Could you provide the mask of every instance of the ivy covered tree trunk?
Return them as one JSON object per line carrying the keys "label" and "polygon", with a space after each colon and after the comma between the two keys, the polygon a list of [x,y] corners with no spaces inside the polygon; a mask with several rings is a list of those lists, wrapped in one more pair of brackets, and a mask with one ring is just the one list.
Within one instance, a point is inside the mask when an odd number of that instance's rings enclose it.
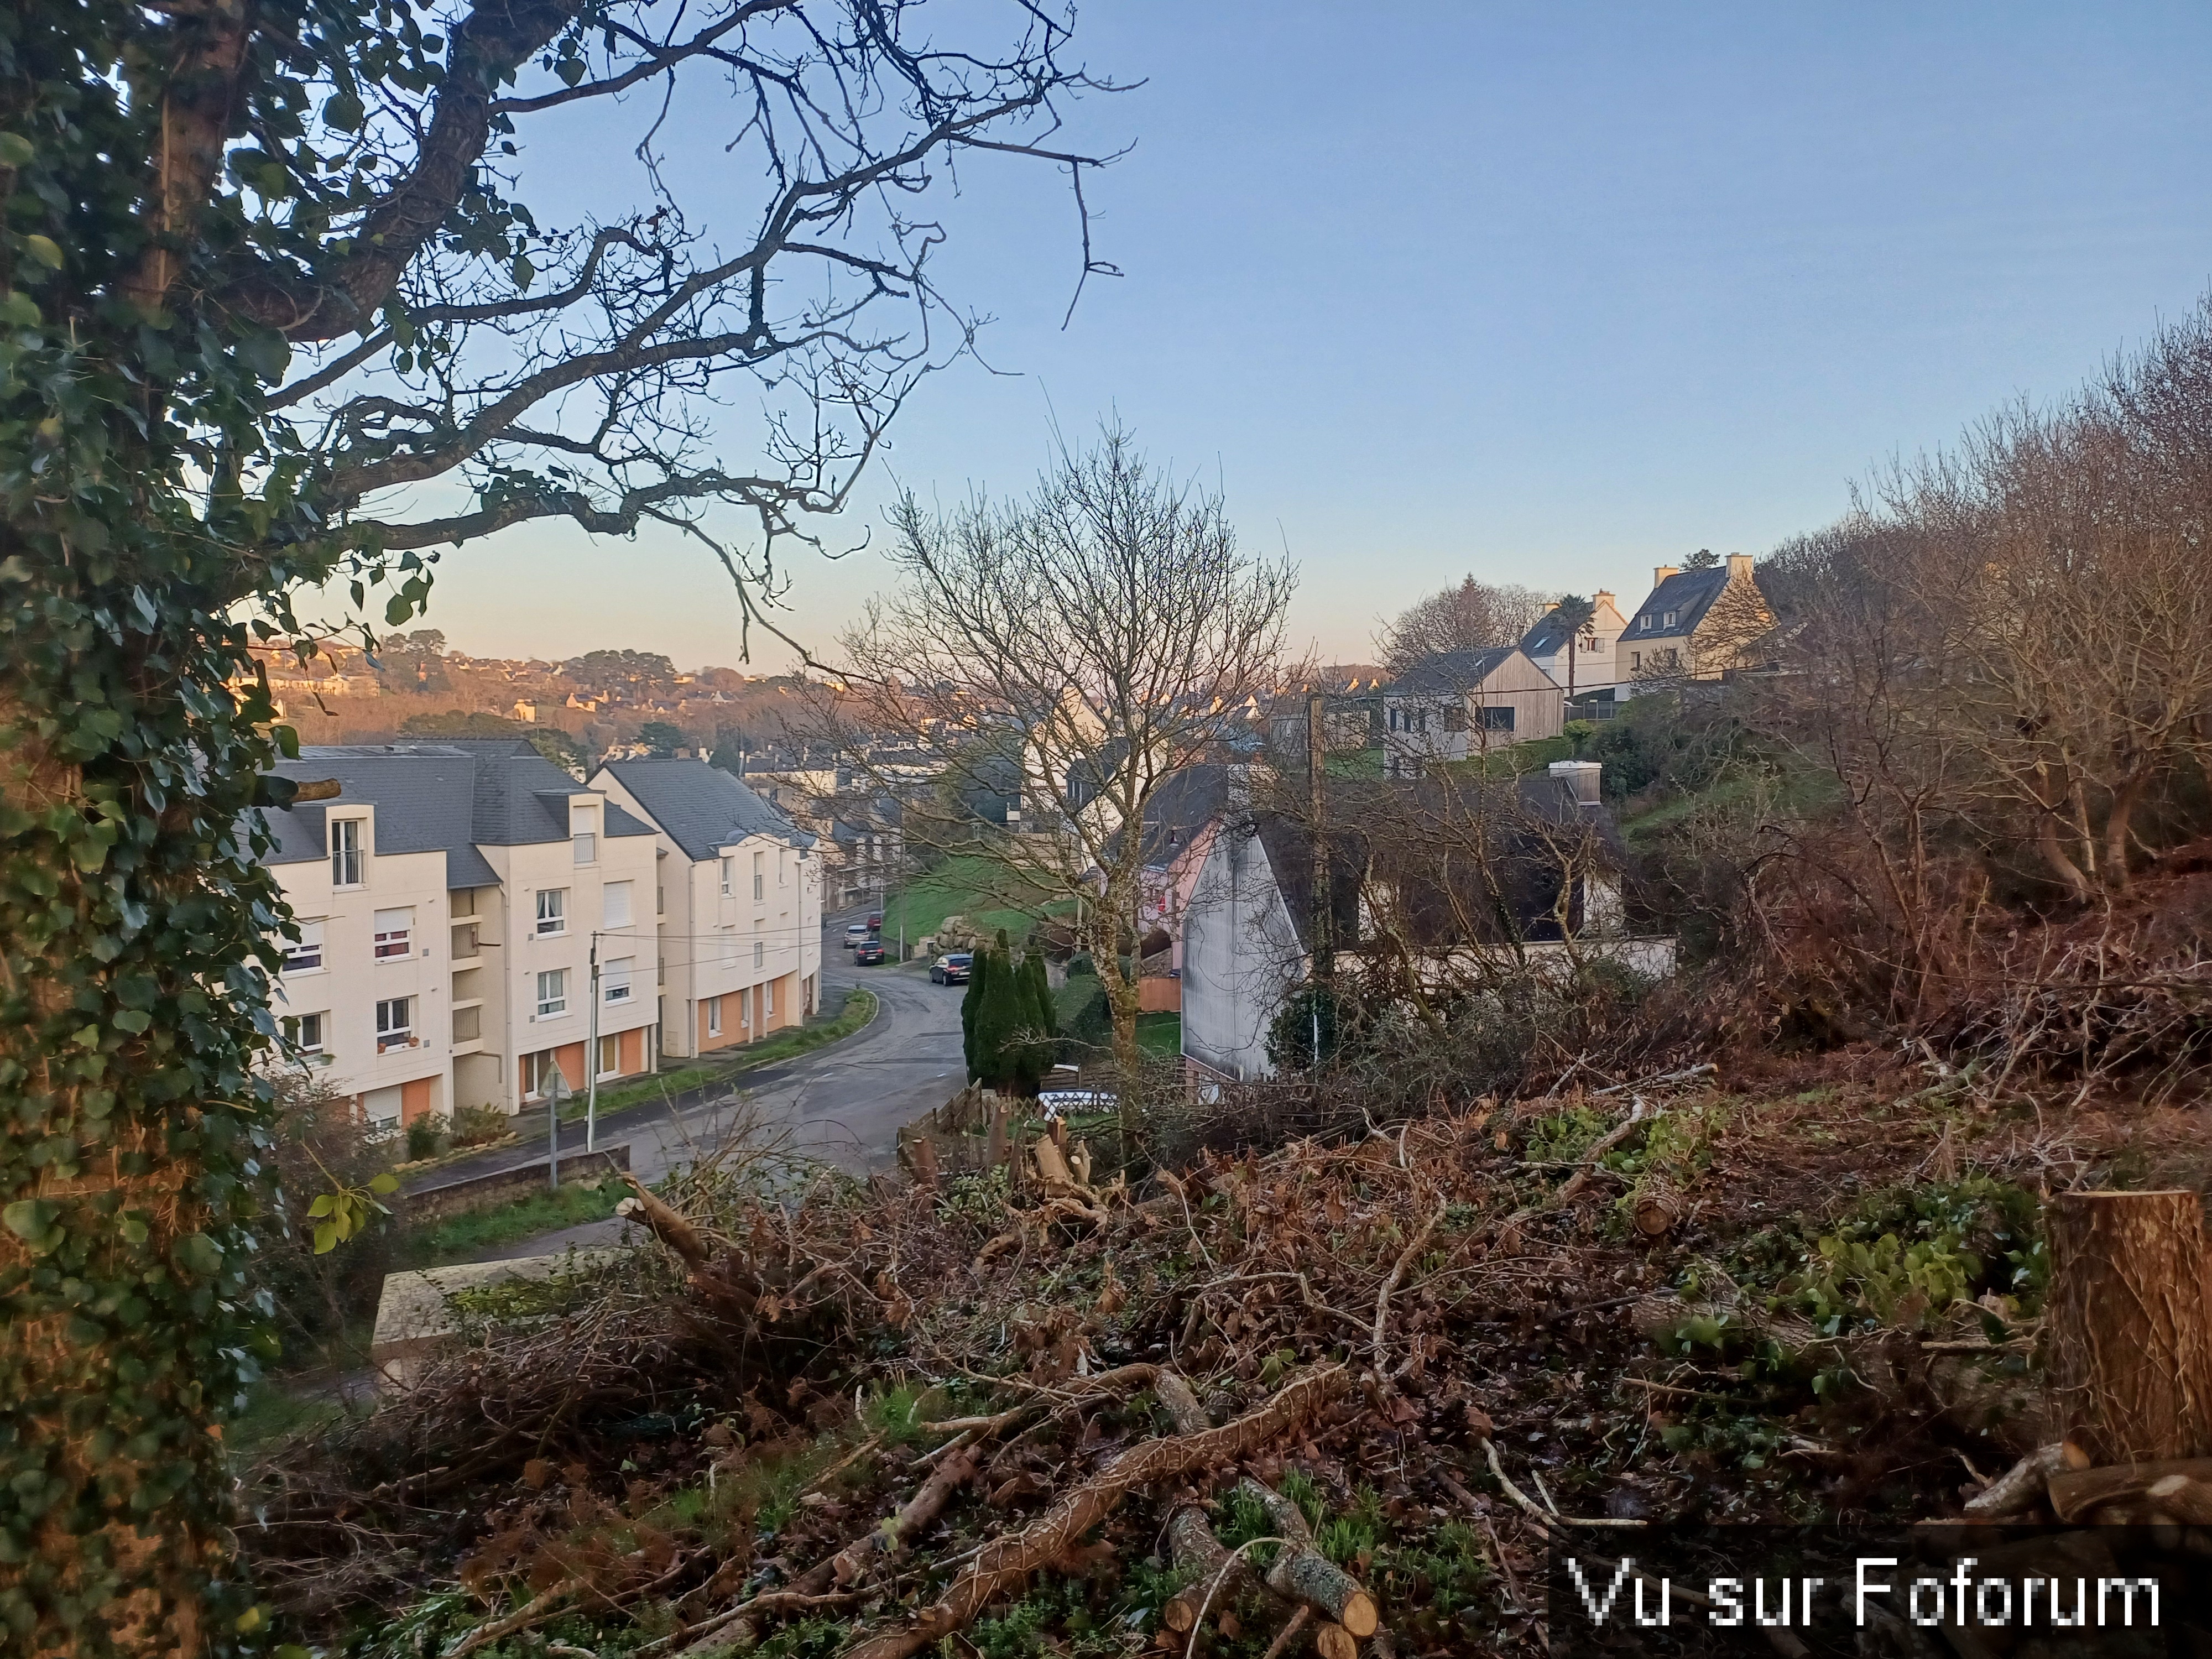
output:
{"label": "ivy covered tree trunk", "polygon": [[[252,1062],[269,1026],[263,965],[279,915],[272,887],[247,858],[246,810],[270,754],[266,693],[225,689],[247,668],[245,633],[229,607],[319,568],[308,552],[272,553],[291,527],[283,512],[229,484],[252,456],[260,377],[246,362],[266,339],[182,319],[158,302],[185,256],[166,222],[226,131],[223,90],[239,58],[221,8],[175,26],[169,68],[125,90],[82,70],[118,62],[144,15],[96,5],[15,9],[0,31],[0,1650],[28,1655],[199,1654],[227,1647],[264,1625],[229,1565],[222,1425],[252,1378],[266,1330],[246,1284],[270,1110]],[[166,155],[156,184],[111,158]],[[159,74],[173,71],[181,94],[165,109]]]}

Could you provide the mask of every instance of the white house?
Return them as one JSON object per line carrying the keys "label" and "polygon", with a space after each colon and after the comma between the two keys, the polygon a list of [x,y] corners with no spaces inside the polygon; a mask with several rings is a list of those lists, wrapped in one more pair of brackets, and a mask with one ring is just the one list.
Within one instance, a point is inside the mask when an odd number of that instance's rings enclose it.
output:
{"label": "white house", "polygon": [[776,1029],[799,1024],[817,1008],[820,994],[822,863],[815,839],[736,777],[701,760],[643,758],[611,762],[595,773],[592,783],[654,831],[659,874],[653,885],[661,964],[661,1027],[668,1054],[688,1056],[758,1039]]}
{"label": "white house", "polygon": [[[1601,958],[1652,978],[1674,971],[1675,940],[1632,933],[1623,887],[1626,852],[1600,799],[1598,763],[1563,760],[1542,774],[1483,787],[1496,793],[1480,797],[1441,781],[1380,783],[1383,801],[1415,795],[1416,821],[1461,826],[1447,848],[1395,836],[1364,836],[1353,820],[1331,838],[1330,921],[1337,974],[1355,983],[1370,957],[1415,975],[1431,992],[1494,988],[1503,978],[1566,979]],[[1193,1074],[1241,1082],[1273,1074],[1268,1040],[1284,1006],[1312,974],[1314,844],[1305,826],[1276,812],[1243,811],[1225,815],[1210,838],[1182,916],[1181,999],[1182,1054]]]}
{"label": "white house", "polygon": [[[657,1066],[655,945],[650,914],[656,852],[651,828],[550,764],[526,743],[507,741],[309,747],[278,769],[294,781],[337,783],[336,796],[264,812],[277,843],[267,860],[301,929],[276,986],[276,1012],[299,1048],[372,1122],[397,1124],[466,1105],[513,1111],[543,1097],[557,1066],[569,1089],[586,1085],[587,1062],[603,1080],[648,1072]],[[596,1052],[590,1044],[594,978],[599,996]]]}
{"label": "white house", "polygon": [[1614,690],[1622,679],[1616,657],[1616,644],[1627,625],[1611,592],[1600,589],[1592,598],[1592,616],[1570,646],[1570,630],[1564,626],[1556,604],[1550,605],[1520,642],[1520,650],[1571,698]]}

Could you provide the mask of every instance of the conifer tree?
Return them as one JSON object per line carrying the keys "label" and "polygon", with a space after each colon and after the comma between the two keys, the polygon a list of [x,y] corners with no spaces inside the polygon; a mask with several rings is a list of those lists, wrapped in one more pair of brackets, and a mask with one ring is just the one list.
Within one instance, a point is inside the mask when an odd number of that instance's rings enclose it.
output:
{"label": "conifer tree", "polygon": [[988,951],[980,949],[971,951],[969,977],[961,1007],[963,1054],[969,1080],[972,1083],[983,1080],[985,1068],[981,1063],[976,1038],[978,1014],[982,1006],[989,966]]}

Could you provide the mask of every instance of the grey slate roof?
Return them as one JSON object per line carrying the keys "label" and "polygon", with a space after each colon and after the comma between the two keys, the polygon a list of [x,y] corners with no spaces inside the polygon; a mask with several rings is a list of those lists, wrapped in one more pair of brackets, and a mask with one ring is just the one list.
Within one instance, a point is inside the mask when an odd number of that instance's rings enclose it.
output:
{"label": "grey slate roof", "polygon": [[[1657,586],[1629,619],[1621,640],[1625,643],[1690,635],[1727,586],[1730,574],[1726,563],[1706,568],[1680,571]],[[1669,610],[1676,613],[1676,622],[1670,626],[1662,620]]]}
{"label": "grey slate roof", "polygon": [[[449,888],[495,884],[498,878],[477,848],[568,841],[566,798],[586,789],[520,739],[374,745],[309,746],[276,767],[278,775],[301,782],[336,778],[342,787],[339,797],[263,812],[277,843],[269,863],[307,862],[328,854],[328,809],[370,802],[376,806],[376,850],[392,854],[445,850]],[[604,832],[611,836],[651,835],[651,828],[610,801],[604,814]]]}
{"label": "grey slate roof", "polygon": [[1433,695],[1464,692],[1475,689],[1519,647],[1512,645],[1479,650],[1464,650],[1443,653],[1422,660],[1397,678],[1389,689],[1389,695]]}
{"label": "grey slate roof", "polygon": [[600,769],[615,776],[659,826],[695,861],[715,858],[720,848],[754,835],[770,835],[799,846],[811,846],[815,837],[797,829],[787,817],[733,775],[701,760],[645,758],[610,762]]}
{"label": "grey slate roof", "polygon": [[1540,617],[1521,641],[1518,647],[1532,658],[1559,653],[1565,649],[1568,629],[1557,607]]}

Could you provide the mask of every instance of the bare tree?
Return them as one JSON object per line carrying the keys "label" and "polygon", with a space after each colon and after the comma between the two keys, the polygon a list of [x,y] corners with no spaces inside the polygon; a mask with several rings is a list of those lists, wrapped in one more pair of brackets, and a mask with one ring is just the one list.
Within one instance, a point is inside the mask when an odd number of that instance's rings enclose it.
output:
{"label": "bare tree", "polygon": [[[939,292],[929,265],[945,229],[914,207],[963,157],[1013,156],[1066,169],[1073,185],[1086,274],[1110,268],[1091,258],[1080,175],[1105,159],[1055,145],[1061,99],[1108,85],[1060,62],[1068,26],[1044,8],[1017,4],[1000,40],[918,39],[907,7],[734,0],[664,18],[628,4],[603,15],[562,0],[512,6],[486,3],[452,21],[453,71],[420,92],[336,81],[324,120],[349,168],[343,191],[302,169],[301,211],[319,210],[342,254],[312,271],[255,265],[236,270],[222,303],[306,349],[270,406],[293,423],[286,442],[312,459],[310,494],[327,522],[345,526],[369,578],[420,569],[418,552],[545,518],[620,537],[658,523],[702,544],[736,581],[748,629],[783,589],[775,544],[842,507],[890,422],[919,380],[969,346],[975,325]],[[514,199],[516,138],[599,103],[636,107],[642,200],[618,216],[544,228]],[[679,101],[724,123],[718,172],[761,179],[758,205],[737,226],[709,216],[684,188],[698,176],[669,153],[674,133],[701,141],[695,120],[671,118]],[[464,498],[425,514],[410,491],[432,479],[462,483]],[[737,532],[718,526],[715,509],[738,509]]]}
{"label": "bare tree", "polygon": [[1484,584],[1469,574],[1458,584],[1422,599],[1386,626],[1376,641],[1392,672],[1401,672],[1425,659],[1463,650],[1477,650],[1517,643],[1544,613],[1550,597],[1524,586]]}
{"label": "bare tree", "polygon": [[1242,553],[1219,497],[1151,466],[1123,429],[1109,426],[1094,448],[1061,453],[1027,501],[999,503],[979,495],[948,514],[929,511],[910,495],[895,510],[891,562],[903,580],[842,640],[848,752],[871,765],[858,732],[897,737],[933,760],[938,788],[907,797],[904,820],[908,843],[983,855],[1016,896],[1073,910],[1110,999],[1116,1060],[1126,1079],[1137,1073],[1138,983],[1121,956],[1133,946],[1146,858],[1145,814],[1162,781],[1182,768],[1219,754],[1279,677],[1284,616],[1296,581],[1291,565]]}

